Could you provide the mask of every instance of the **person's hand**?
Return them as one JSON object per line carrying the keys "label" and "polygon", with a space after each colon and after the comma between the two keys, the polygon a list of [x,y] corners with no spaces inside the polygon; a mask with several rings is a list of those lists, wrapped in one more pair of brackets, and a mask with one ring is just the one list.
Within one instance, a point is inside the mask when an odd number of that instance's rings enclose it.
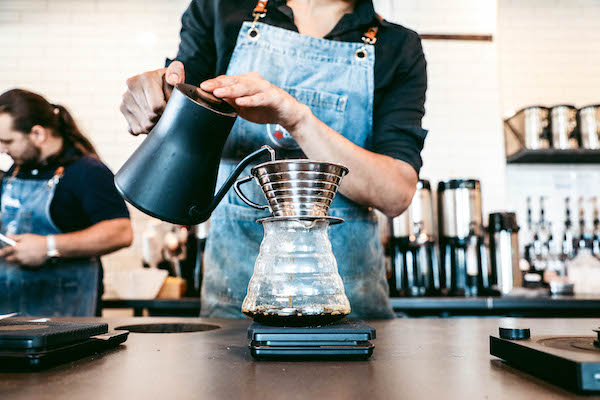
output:
{"label": "person's hand", "polygon": [[32,267],[40,267],[47,259],[46,237],[44,236],[32,234],[24,234],[22,235],[6,235],[17,242],[15,246],[6,246],[0,250],[0,257],[4,258],[6,262]]}
{"label": "person's hand", "polygon": [[285,91],[269,82],[256,72],[252,72],[247,74],[231,76],[224,75],[202,82],[200,86],[204,91],[212,92],[214,96],[221,98],[233,106],[241,117],[251,122],[262,124],[279,124],[290,132],[310,111],[308,107],[298,102],[295,98]]}
{"label": "person's hand", "polygon": [[179,61],[173,61],[168,68],[163,68],[137,75],[128,79],[127,84],[128,89],[123,95],[120,110],[125,117],[129,126],[129,132],[134,135],[145,134],[149,133],[160,117],[172,92],[173,88],[176,84],[185,82],[185,78],[184,65]]}

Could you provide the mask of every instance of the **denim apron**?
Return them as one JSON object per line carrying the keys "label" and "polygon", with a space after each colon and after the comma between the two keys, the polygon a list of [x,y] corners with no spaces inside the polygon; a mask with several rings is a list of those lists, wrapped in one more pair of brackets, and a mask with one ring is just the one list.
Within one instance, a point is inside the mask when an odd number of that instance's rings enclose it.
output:
{"label": "denim apron", "polygon": [[[48,262],[40,268],[31,269],[0,260],[0,314],[17,312],[21,315],[50,316],[95,316],[97,302],[100,264],[97,258],[79,258],[77,259],[60,259],[56,263]],[[1,208],[0,221],[2,234],[21,234],[30,233],[44,236],[62,233],[51,219],[50,206],[62,174],[59,169],[50,180],[20,179],[14,177],[5,177],[2,184]]]}
{"label": "denim apron", "polygon": [[[254,24],[259,33],[255,38],[248,34],[254,29],[251,23],[243,22],[226,74],[235,75],[256,71],[273,84],[287,91],[300,102],[308,106],[316,117],[360,147],[368,148],[372,131],[374,46],[361,43],[349,43],[312,37],[262,23]],[[271,215],[267,212],[248,207],[230,190],[212,215],[209,234],[206,245],[204,274],[201,298],[201,316],[243,318],[240,311],[263,236],[263,228],[255,220]],[[388,287],[385,276],[384,255],[378,232],[377,219],[373,211],[338,194],[331,206],[330,215],[343,218],[346,222],[329,227],[329,236],[352,311],[351,316],[363,318],[393,318],[394,314],[389,302]],[[306,158],[294,140],[280,125],[261,125],[238,118],[226,143],[218,175],[218,189],[243,157],[265,144],[275,147],[277,158]],[[267,203],[258,185],[254,183],[243,186],[248,198],[260,204]],[[359,49],[366,50],[366,56],[359,58],[355,54]],[[249,174],[250,167],[242,175]]]}

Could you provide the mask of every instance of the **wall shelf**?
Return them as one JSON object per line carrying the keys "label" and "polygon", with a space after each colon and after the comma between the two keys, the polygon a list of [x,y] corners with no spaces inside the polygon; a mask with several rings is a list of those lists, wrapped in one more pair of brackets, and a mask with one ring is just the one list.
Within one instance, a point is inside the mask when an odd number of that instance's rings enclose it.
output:
{"label": "wall shelf", "polygon": [[571,150],[542,149],[538,150],[531,150],[525,149],[507,157],[507,164],[600,164],[600,150],[575,149]]}

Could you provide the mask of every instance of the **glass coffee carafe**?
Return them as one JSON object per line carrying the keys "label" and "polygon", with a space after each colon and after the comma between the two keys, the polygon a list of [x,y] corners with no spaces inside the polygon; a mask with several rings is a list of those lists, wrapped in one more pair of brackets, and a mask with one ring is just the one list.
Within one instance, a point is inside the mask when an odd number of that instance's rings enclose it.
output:
{"label": "glass coffee carafe", "polygon": [[[252,168],[251,175],[238,179],[234,187],[238,195],[248,204],[256,208],[269,209],[274,216],[257,220],[264,227],[264,235],[254,269],[242,307],[242,312],[259,323],[276,326],[309,326],[324,325],[341,319],[350,313],[350,303],[346,296],[328,235],[329,225],[343,222],[341,218],[329,217],[327,213],[343,176],[348,172],[347,168],[338,164],[308,160],[281,160],[267,162]],[[256,179],[267,199],[268,205],[256,204],[246,198],[239,185]]]}
{"label": "glass coffee carafe", "polygon": [[332,220],[328,218],[310,219],[295,219],[274,217],[260,220],[264,228],[264,236],[254,270],[242,308],[244,314],[265,325],[288,326],[324,325],[343,318],[350,312],[350,305],[345,293],[342,280],[338,272],[337,265],[328,236],[328,226]]}

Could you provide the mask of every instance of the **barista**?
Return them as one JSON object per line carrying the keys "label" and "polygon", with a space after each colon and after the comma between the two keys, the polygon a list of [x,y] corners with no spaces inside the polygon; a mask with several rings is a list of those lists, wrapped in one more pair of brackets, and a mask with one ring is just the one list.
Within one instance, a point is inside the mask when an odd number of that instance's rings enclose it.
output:
{"label": "barista", "polygon": [[[372,208],[377,208],[390,217],[398,216],[411,202],[422,163],[420,155],[427,132],[421,128],[426,90],[426,64],[419,37],[415,32],[383,20],[374,12],[372,0],[273,0],[269,1],[243,0],[194,0],[182,17],[181,41],[176,60],[167,62],[168,67],[134,76],[128,80],[121,108],[133,134],[147,133],[158,119],[175,84],[183,82],[194,84],[231,104],[240,114],[226,143],[220,168],[217,187],[221,185],[240,159],[265,144],[275,146],[278,158],[305,157],[344,164],[350,169],[331,208],[330,215],[344,218],[345,223],[329,228],[333,249],[354,316],[369,318],[394,317],[389,303],[382,247],[378,237],[377,222]],[[244,205],[233,193],[229,193],[213,213],[206,249],[202,301],[202,316],[241,317],[240,310],[263,234],[255,220],[268,215]]]}
{"label": "barista", "polygon": [[102,279],[101,265],[98,257],[130,245],[132,240],[132,231],[127,208],[114,186],[112,173],[99,159],[93,146],[80,132],[69,113],[64,107],[48,103],[42,96],[16,88],[0,95],[0,150],[11,156],[15,163],[2,179],[1,192],[1,232],[16,242],[15,246],[4,246],[0,251],[0,314],[17,312],[21,315],[66,316],[92,316],[98,313]]}

